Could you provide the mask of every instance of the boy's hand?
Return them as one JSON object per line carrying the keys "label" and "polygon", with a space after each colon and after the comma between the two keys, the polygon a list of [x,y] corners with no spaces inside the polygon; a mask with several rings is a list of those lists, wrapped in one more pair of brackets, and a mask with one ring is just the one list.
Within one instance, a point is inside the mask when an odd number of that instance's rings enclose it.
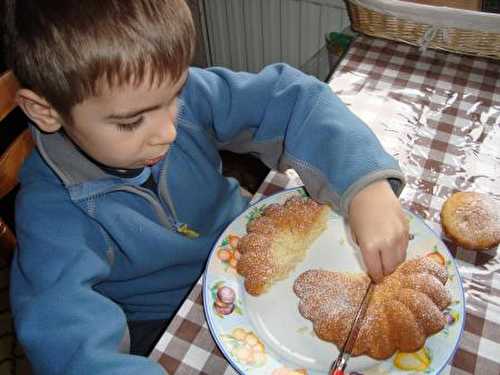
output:
{"label": "boy's hand", "polygon": [[399,201],[386,180],[381,180],[370,184],[354,196],[351,202],[349,210],[349,224],[355,241],[359,246],[369,274],[375,282],[379,282],[384,276],[393,272],[399,264],[405,260],[409,236],[409,227]]}

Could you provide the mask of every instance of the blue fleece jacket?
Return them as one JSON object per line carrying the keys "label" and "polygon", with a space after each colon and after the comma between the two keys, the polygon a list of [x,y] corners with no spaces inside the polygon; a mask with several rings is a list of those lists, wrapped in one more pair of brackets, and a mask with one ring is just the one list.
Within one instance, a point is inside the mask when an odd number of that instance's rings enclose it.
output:
{"label": "blue fleece jacket", "polygon": [[[21,188],[16,205],[16,223],[18,246],[12,265],[11,298],[17,333],[37,374],[159,374],[164,372],[158,364],[142,357],[130,355],[122,344],[128,336],[127,320],[167,319],[173,314],[202,272],[211,247],[223,229],[246,208],[248,201],[240,195],[238,183],[233,179],[224,177],[218,151],[222,149],[255,154],[270,167],[280,169],[294,168],[300,175],[312,197],[331,204],[342,214],[346,214],[351,197],[374,180],[389,179],[397,192],[403,187],[403,177],[396,161],[385,152],[372,132],[342,104],[327,85],[286,65],[279,64],[268,67],[258,74],[237,73],[221,68],[203,70],[192,67],[179,99],[180,105],[176,121],[177,137],[164,159],[150,170],[157,184],[156,193],[141,187],[139,179],[125,180],[105,172],[86,158],[61,133],[45,134],[32,129],[37,147],[25,164],[21,174]],[[183,222],[201,234],[196,240],[185,236],[177,230]]]}

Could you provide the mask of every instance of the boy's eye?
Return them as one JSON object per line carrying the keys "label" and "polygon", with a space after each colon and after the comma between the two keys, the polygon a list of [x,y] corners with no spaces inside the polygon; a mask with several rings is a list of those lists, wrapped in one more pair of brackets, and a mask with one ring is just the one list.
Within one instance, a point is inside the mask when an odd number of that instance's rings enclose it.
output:
{"label": "boy's eye", "polygon": [[136,120],[132,122],[122,123],[116,123],[118,130],[123,131],[132,131],[139,127],[143,121],[143,117],[142,116]]}

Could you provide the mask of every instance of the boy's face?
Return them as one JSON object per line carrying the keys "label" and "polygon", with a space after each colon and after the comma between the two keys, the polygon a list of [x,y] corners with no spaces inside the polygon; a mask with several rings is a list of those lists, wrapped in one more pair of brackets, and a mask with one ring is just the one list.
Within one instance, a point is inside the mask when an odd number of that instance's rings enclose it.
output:
{"label": "boy's face", "polygon": [[71,113],[73,121],[72,125],[63,125],[66,133],[80,148],[97,161],[107,166],[120,169],[128,169],[139,168],[157,163],[166,153],[170,145],[176,138],[175,122],[177,110],[177,98],[187,78],[186,70],[177,81],[173,82],[168,79],[159,85],[151,86],[148,80],[138,86],[126,84],[117,88],[105,90],[100,96],[87,99],[75,106]]}

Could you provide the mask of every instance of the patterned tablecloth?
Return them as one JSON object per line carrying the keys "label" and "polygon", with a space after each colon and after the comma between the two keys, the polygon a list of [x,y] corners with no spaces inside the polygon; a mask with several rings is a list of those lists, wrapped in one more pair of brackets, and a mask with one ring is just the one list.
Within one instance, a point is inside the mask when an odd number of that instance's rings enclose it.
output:
{"label": "patterned tablecloth", "polygon": [[[441,234],[439,211],[445,199],[454,191],[477,191],[487,193],[500,201],[500,62],[431,51],[420,53],[416,47],[377,39],[358,37],[330,80],[331,87],[349,107],[373,129],[387,150],[399,160],[408,182],[401,196],[404,206],[423,218],[437,233]],[[458,349],[450,365],[444,372],[456,374],[500,375],[500,253],[497,249],[484,252],[472,252],[457,247],[443,238],[457,261],[466,294],[466,309],[465,330]],[[235,374],[212,340],[204,315],[200,279],[149,357],[164,366],[170,374]],[[283,174],[272,171],[254,197],[254,201],[286,188],[301,185],[293,170]]]}

